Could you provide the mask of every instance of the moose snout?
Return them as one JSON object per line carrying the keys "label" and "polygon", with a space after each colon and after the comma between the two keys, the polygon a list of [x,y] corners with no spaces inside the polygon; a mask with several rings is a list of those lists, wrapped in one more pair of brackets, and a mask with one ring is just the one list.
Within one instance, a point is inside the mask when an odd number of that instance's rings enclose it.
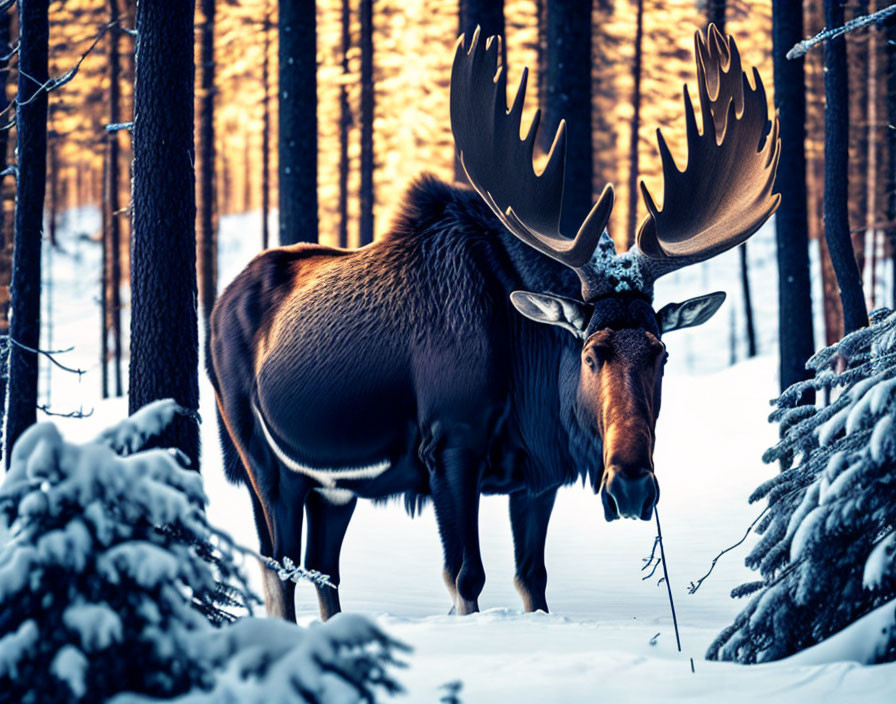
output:
{"label": "moose snout", "polygon": [[652,516],[654,506],[658,500],[659,490],[654,474],[646,470],[635,475],[610,468],[605,472],[601,495],[607,522],[622,518],[649,520]]}

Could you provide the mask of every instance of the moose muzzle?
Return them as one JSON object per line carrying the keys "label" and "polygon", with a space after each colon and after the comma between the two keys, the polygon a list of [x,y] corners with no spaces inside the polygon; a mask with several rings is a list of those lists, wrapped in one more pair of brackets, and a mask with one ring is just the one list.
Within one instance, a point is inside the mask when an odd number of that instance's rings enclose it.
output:
{"label": "moose muzzle", "polygon": [[635,476],[631,474],[608,468],[604,475],[601,493],[602,502],[604,507],[606,520],[611,521],[621,518],[626,518],[650,520],[659,495],[658,486],[653,472],[645,471]]}

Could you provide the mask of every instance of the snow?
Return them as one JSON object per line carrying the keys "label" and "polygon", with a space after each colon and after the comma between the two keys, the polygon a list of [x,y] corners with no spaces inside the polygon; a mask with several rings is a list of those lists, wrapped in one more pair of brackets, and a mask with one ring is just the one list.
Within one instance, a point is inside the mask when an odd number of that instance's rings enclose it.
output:
{"label": "snow", "polygon": [[892,531],[885,536],[873,549],[866,560],[863,575],[863,586],[867,589],[875,589],[880,586],[884,575],[889,570],[889,565],[896,557],[896,531]]}
{"label": "snow", "polygon": [[85,675],[88,667],[88,660],[81,651],[70,645],[64,645],[57,653],[50,664],[50,672],[58,679],[66,683],[75,697],[79,699],[86,693]]}
{"label": "snow", "polygon": [[[896,602],[891,601],[870,612],[831,637],[782,661],[786,663],[800,665],[814,665],[852,661],[860,663],[874,662],[891,637],[889,633],[896,629]],[[869,669],[883,669],[893,671],[892,664]],[[893,698],[892,688],[890,694],[890,702]]]}
{"label": "snow", "polygon": [[[663,408],[657,428],[656,461],[664,541],[684,652],[677,653],[665,585],[656,584],[660,573],[643,582],[642,559],[648,555],[656,532],[653,523],[629,521],[605,522],[598,497],[579,485],[561,490],[554,510],[546,550],[550,614],[523,614],[513,584],[513,552],[506,497],[483,497],[480,513],[480,534],[487,581],[479,603],[484,612],[468,617],[447,616],[450,601],[441,578],[441,547],[431,506],[412,521],[396,501],[380,507],[362,500],[348,529],[341,562],[341,602],[347,612],[372,616],[385,632],[415,648],[399,678],[409,692],[395,701],[437,701],[445,694],[444,683],[463,681],[458,697],[465,704],[511,702],[675,701],[718,702],[837,700],[892,702],[896,665],[860,666],[845,655],[813,663],[791,660],[748,667],[702,660],[707,646],[744,605],[729,598],[730,589],[756,577],[742,564],[755,538],[723,557],[695,595],[687,594],[687,585],[704,575],[716,554],[737,541],[762,508],[746,502],[754,488],[778,470],[761,462],[762,452],[777,441],[777,429],[766,421],[777,388],[775,351],[776,289],[773,227],[765,226],[750,242],[749,250],[760,357],[728,367],[732,320],[740,359],[743,352],[738,260],[735,252],[664,277],[656,284],[656,306],[723,288],[730,300],[705,326],[671,333],[666,341],[671,355],[664,383]],[[51,379],[50,407],[57,411],[94,410],[88,419],[57,419],[67,438],[87,439],[126,415],[125,399],[99,400],[95,331],[99,328],[97,308],[91,306],[97,285],[83,273],[98,271],[98,249],[78,239],[68,244],[69,255],[54,254],[54,347],[77,345],[63,360],[88,371],[79,379],[42,363],[42,384]],[[247,489],[229,485],[224,478],[215,423],[214,399],[205,375],[199,375],[204,490],[210,521],[247,546],[258,547]],[[221,218],[219,279],[224,286],[258,250],[258,213]],[[310,624],[318,618],[314,587],[300,583],[296,591],[300,623]],[[95,214],[87,211],[71,215],[82,231],[96,229]],[[249,564],[257,592],[262,592],[258,569]],[[237,672],[220,687],[238,687]],[[121,480],[138,482],[136,469]]]}
{"label": "snow", "polygon": [[68,629],[78,632],[81,641],[82,649],[88,652],[103,649],[115,643],[120,642],[123,636],[123,626],[117,613],[110,608],[108,604],[91,604],[80,602],[70,606],[63,612],[63,622]]}
{"label": "snow", "polygon": [[5,636],[0,641],[0,676],[7,675],[17,677],[18,664],[23,658],[37,647],[39,639],[39,630],[34,620],[28,619],[22,623],[16,631]]}

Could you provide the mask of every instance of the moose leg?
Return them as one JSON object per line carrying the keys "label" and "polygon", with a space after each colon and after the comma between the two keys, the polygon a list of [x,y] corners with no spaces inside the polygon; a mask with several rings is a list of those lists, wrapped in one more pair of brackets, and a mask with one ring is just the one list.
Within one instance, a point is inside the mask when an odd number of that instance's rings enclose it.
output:
{"label": "moose leg", "polygon": [[509,498],[510,515],[513,537],[516,567],[515,584],[522,598],[525,611],[530,612],[538,610],[548,611],[545,595],[547,576],[544,558],[547,528],[557,491],[554,489],[535,496],[525,491],[513,492]]}
{"label": "moose leg", "polygon": [[[285,558],[289,558],[295,565],[301,565],[302,509],[309,490],[308,481],[303,477],[281,470],[277,493],[269,505],[272,527],[273,558],[282,564]],[[270,615],[282,617],[286,620],[294,622],[296,618],[295,605],[295,583],[290,580],[280,581],[276,574],[269,570],[270,575],[266,579],[266,606]]]}
{"label": "moose leg", "polygon": [[310,491],[305,505],[308,528],[305,557],[305,569],[316,570],[328,576],[330,581],[336,588],[316,585],[321,618],[324,622],[341,610],[338,588],[340,582],[339,559],[344,536],[357,503],[357,498],[353,496],[344,504],[331,503],[319,491]]}
{"label": "moose leg", "polygon": [[470,438],[462,433],[461,437],[445,438],[433,455],[430,477],[431,489],[436,516],[443,547],[445,562],[444,576],[454,599],[456,612],[460,615],[478,612],[478,597],[484,585],[485,575],[480,553],[478,529],[478,513],[483,451],[470,449],[478,444],[467,442]]}

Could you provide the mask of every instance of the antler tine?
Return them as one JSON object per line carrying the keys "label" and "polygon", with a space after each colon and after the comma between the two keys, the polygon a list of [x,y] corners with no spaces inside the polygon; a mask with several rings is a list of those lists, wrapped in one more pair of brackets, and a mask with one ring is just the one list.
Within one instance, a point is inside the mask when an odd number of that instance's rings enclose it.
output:
{"label": "antler tine", "polygon": [[768,106],[764,87],[757,71],[753,69],[755,88],[751,86],[741,66],[741,59],[734,40],[725,36],[711,24],[705,37],[697,31],[695,41],[698,88],[703,124],[702,135],[697,127],[693,108],[686,85],[684,93],[688,156],[687,168],[678,170],[659,129],[657,135],[664,180],[663,207],[659,210],[642,180],[641,191],[649,213],[641,225],[637,236],[638,247],[649,259],[647,267],[654,278],[686,265],[702,261],[738,245],[755,233],[777,208],[781,196],[772,193],[780,150],[776,115],[768,132]]}
{"label": "antler tine", "polygon": [[525,138],[519,137],[528,73],[525,69],[510,110],[506,106],[506,73],[499,63],[498,42],[486,42],[483,47],[477,27],[467,51],[463,35],[458,39],[451,77],[450,106],[452,131],[460,161],[472,186],[512,233],[531,247],[575,269],[587,267],[609,218],[613,203],[613,189],[608,186],[585,220],[574,238],[565,237],[559,230],[564,179],[566,143],[565,121],[558,128],[545,166],[540,174],[535,172],[533,157],[540,116],[537,111]]}

